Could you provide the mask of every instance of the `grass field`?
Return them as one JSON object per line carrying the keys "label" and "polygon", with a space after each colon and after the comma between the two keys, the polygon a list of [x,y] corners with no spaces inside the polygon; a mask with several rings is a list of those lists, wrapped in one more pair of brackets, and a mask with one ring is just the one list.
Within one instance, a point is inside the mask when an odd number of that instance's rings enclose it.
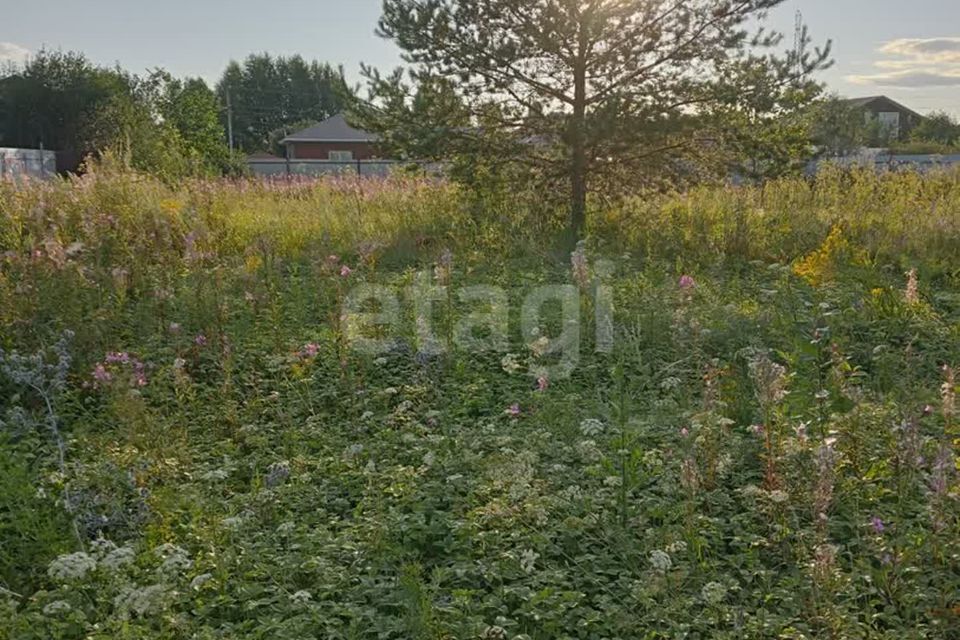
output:
{"label": "grass field", "polygon": [[[478,196],[423,178],[309,183],[190,182],[174,189],[146,177],[103,171],[80,179],[0,189],[0,637],[121,639],[214,638],[579,638],[960,638],[960,567],[955,366],[960,360],[960,173],[883,175],[826,172],[813,182],[785,180],[759,188],[713,188],[593,207],[588,240],[572,254],[556,250],[563,215],[539,209],[537,193]],[[378,291],[397,304],[393,326],[366,326],[345,310],[361,290]],[[550,284],[574,299],[547,301],[534,327],[524,320],[525,305]],[[469,347],[461,329],[476,317],[495,318],[476,334],[490,348]],[[559,369],[555,338],[570,328],[580,342]],[[357,349],[357,337],[383,338],[381,350]],[[491,295],[480,308],[467,291]]]}

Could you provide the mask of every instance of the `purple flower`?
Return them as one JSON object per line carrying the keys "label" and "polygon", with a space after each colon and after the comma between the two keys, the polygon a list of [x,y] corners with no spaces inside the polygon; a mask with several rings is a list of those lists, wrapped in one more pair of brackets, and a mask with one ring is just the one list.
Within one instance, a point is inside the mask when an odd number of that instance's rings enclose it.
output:
{"label": "purple flower", "polygon": [[99,384],[104,384],[110,382],[112,379],[112,374],[106,370],[105,366],[101,363],[96,365],[92,374],[95,381]]}
{"label": "purple flower", "polygon": [[305,345],[301,351],[301,354],[303,357],[310,358],[316,357],[319,351],[319,345],[312,342]]}
{"label": "purple flower", "polygon": [[202,332],[195,337],[194,341],[196,345],[202,347],[207,345],[207,338]]}
{"label": "purple flower", "polygon": [[682,275],[679,280],[679,287],[683,290],[688,291],[693,289],[696,287],[696,283],[692,276],[688,275]]}
{"label": "purple flower", "polygon": [[879,534],[883,533],[885,529],[885,525],[882,519],[877,516],[873,516],[870,521],[870,524],[873,529],[875,533]]}
{"label": "purple flower", "polygon": [[518,403],[515,403],[506,409],[505,414],[512,416],[517,416],[521,414],[521,409]]}

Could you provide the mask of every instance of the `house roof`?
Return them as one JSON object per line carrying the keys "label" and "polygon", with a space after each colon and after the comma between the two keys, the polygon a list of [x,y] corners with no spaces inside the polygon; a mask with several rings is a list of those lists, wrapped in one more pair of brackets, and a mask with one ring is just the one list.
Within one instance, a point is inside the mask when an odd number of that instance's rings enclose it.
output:
{"label": "house roof", "polygon": [[856,98],[846,99],[845,102],[850,105],[856,107],[861,107],[865,108],[878,101],[883,101],[901,110],[909,113],[920,119],[924,119],[922,115],[900,103],[884,95],[871,96]]}
{"label": "house roof", "polygon": [[301,142],[373,142],[378,139],[376,135],[350,126],[341,112],[315,125],[293,133],[283,139],[280,143]]}

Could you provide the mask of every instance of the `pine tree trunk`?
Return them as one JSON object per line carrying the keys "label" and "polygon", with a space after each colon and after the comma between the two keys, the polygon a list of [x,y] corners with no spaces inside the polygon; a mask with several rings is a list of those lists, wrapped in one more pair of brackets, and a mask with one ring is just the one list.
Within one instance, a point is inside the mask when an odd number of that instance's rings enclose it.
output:
{"label": "pine tree trunk", "polygon": [[586,222],[587,178],[587,163],[585,122],[586,102],[586,74],[584,66],[579,66],[575,71],[575,96],[569,134],[569,139],[571,156],[570,175],[571,196],[570,209],[570,234],[575,240],[582,237]]}

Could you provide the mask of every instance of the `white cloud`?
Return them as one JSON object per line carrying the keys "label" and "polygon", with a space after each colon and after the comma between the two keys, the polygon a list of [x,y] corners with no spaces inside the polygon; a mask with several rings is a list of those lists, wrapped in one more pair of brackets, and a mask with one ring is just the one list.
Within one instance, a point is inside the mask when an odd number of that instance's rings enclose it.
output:
{"label": "white cloud", "polygon": [[30,50],[11,42],[0,42],[0,64],[7,63],[21,64],[27,60],[31,54]]}
{"label": "white cloud", "polygon": [[954,37],[945,37],[943,38],[917,39],[898,39],[885,43],[879,50],[883,53],[905,57],[910,59],[919,64],[940,63],[960,63],[960,38]]}
{"label": "white cloud", "polygon": [[938,38],[916,39],[905,38],[893,40],[885,43],[879,48],[879,52],[889,57],[875,62],[874,66],[881,71],[877,73],[846,76],[848,81],[858,84],[912,89],[942,87],[960,87],[960,37],[940,37]]}
{"label": "white cloud", "polygon": [[954,87],[960,87],[960,70],[953,70],[941,71],[930,69],[907,69],[893,72],[868,75],[856,75],[848,76],[847,80],[855,84],[907,88]]}

